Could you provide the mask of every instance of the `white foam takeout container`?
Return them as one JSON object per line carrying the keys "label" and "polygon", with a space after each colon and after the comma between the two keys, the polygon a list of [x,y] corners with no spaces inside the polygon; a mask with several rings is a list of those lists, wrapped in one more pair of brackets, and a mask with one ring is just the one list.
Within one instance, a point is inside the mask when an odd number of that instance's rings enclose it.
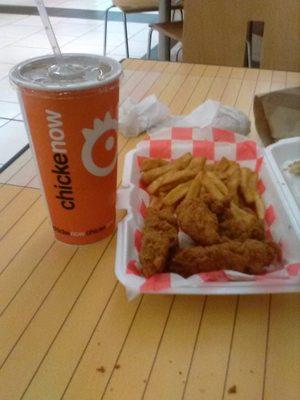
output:
{"label": "white foam takeout container", "polygon": [[[127,269],[128,262],[133,259],[138,259],[138,254],[133,244],[136,229],[143,224],[139,211],[143,195],[143,191],[139,188],[140,174],[137,161],[138,149],[130,150],[125,157],[122,187],[118,192],[118,201],[117,208],[127,209],[127,216],[118,225],[116,258],[115,265],[115,272],[118,279],[125,287],[129,298],[133,298],[141,292],[163,294],[249,294],[295,292],[300,292],[300,274],[297,267],[300,262],[300,202],[296,200],[290,188],[296,186],[300,192],[300,177],[289,174],[285,170],[286,164],[300,158],[300,138],[294,138],[280,141],[264,149],[260,149],[264,159],[260,173],[260,177],[266,188],[263,198],[266,203],[271,202],[276,212],[277,220],[272,235],[274,240],[281,243],[283,250],[284,265],[296,265],[297,273],[289,273],[285,270],[271,272],[267,278],[259,279],[248,278],[239,279],[239,273],[235,273],[237,278],[229,281],[201,282],[191,277],[186,280],[176,274],[177,283],[167,288],[156,288],[145,291],[141,289],[145,278],[141,276],[129,275]],[[224,143],[224,156],[227,156],[226,149],[226,143]]]}

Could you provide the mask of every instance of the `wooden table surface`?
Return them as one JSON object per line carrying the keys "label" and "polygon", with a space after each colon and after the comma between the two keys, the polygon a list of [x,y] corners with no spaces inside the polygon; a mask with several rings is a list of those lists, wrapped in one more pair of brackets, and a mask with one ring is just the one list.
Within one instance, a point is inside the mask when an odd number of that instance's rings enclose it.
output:
{"label": "wooden table surface", "polygon": [[[33,400],[160,399],[219,400],[223,399],[248,400],[300,400],[300,294],[247,296],[178,296],[144,295],[128,303],[123,289],[114,276],[115,235],[95,244],[79,248],[54,241],[44,205],[37,184],[36,174],[29,150],[1,174],[0,201],[0,302],[1,306],[0,335],[0,400],[29,399]],[[130,96],[138,100],[152,93],[169,106],[174,114],[187,113],[207,98],[219,100],[226,104],[237,106],[252,117],[251,106],[254,93],[300,84],[300,74],[236,68],[135,60],[124,61],[125,72],[122,84],[121,101]],[[119,184],[125,154],[137,144],[141,137],[129,140],[119,135]],[[227,392],[235,384],[237,393]],[[250,136],[257,137],[253,129]]]}

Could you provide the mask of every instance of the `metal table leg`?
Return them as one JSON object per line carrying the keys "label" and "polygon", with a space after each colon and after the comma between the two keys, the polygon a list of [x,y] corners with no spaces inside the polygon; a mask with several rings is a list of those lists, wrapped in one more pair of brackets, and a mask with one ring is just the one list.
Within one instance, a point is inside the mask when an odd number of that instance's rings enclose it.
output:
{"label": "metal table leg", "polygon": [[[159,60],[170,60],[170,39],[161,34],[159,34],[159,38],[158,53]],[[171,6],[171,0],[159,0],[159,22],[169,22],[170,20]]]}

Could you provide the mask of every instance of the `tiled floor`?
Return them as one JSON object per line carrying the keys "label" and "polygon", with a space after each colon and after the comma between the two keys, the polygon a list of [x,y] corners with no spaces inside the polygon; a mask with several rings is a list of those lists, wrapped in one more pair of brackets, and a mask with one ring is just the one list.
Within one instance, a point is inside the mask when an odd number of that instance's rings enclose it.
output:
{"label": "tiled floor", "polygon": [[[28,58],[43,55],[51,52],[50,47],[39,17],[33,16],[1,13],[0,18],[0,168],[27,143],[27,139],[15,89],[11,87],[8,78],[8,73],[13,65]],[[61,48],[65,52],[78,52],[102,54],[103,48],[103,20],[54,17],[50,17]],[[147,47],[148,24],[144,23],[138,23],[128,22],[130,56],[139,58],[145,55]],[[122,22],[110,21],[108,27],[108,55],[119,60],[125,58],[125,52]],[[111,0],[45,0],[45,4],[49,7],[58,7],[78,9],[105,10],[111,4]],[[35,0],[0,0],[0,5],[10,5],[33,6]],[[157,42],[157,36],[153,35],[153,47]]]}

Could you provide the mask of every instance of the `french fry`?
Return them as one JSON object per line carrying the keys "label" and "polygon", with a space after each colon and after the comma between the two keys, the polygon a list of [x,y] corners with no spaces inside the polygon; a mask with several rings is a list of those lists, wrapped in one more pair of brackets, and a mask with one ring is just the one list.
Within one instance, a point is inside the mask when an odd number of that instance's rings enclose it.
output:
{"label": "french fry", "polygon": [[229,160],[227,158],[223,157],[222,158],[219,162],[218,161],[215,165],[215,169],[219,172],[221,173],[226,171],[229,168],[230,164]]}
{"label": "french fry", "polygon": [[252,170],[248,180],[248,200],[252,200],[249,202],[254,203],[255,201],[255,196],[257,188],[258,175],[257,172],[254,172]]}
{"label": "french fry", "polygon": [[161,187],[163,191],[163,186],[168,185],[174,183],[179,184],[187,181],[190,180],[196,176],[197,172],[194,170],[190,170],[184,169],[186,170],[172,171],[171,171],[164,175],[158,178],[150,184],[147,188],[148,193],[153,194],[155,194]]}
{"label": "french fry", "polygon": [[231,202],[230,206],[232,214],[238,219],[245,220],[251,220],[253,219],[253,215],[252,213],[245,210],[239,207],[233,202]]}
{"label": "french fry", "polygon": [[256,191],[255,193],[255,206],[257,215],[259,219],[263,220],[264,218],[265,212],[265,208],[264,203],[262,199],[258,193]]}
{"label": "french fry", "polygon": [[170,162],[172,163],[169,163],[177,168],[175,169],[179,169],[180,170],[186,168],[190,162],[192,158],[192,154],[191,153],[187,153],[182,156]]}
{"label": "french fry", "polygon": [[156,208],[156,209],[160,209],[162,205],[163,199],[160,197],[154,196],[153,195],[150,199],[149,207]]}
{"label": "french fry", "polygon": [[148,171],[153,169],[156,168],[169,164],[169,162],[161,158],[148,158],[142,160],[141,166],[140,168],[142,172]]}
{"label": "french fry", "polygon": [[252,175],[253,174],[255,174],[248,168],[241,168],[241,183],[240,185],[242,193],[246,202],[246,203],[250,204],[255,202],[256,185],[257,175],[256,175],[253,180]]}
{"label": "french fry", "polygon": [[211,172],[207,172],[207,177],[212,180],[215,185],[218,189],[223,195],[227,195],[229,193],[228,189],[225,184],[221,181],[216,174],[217,173]]}
{"label": "french fry", "polygon": [[219,190],[216,186],[214,182],[211,180],[205,175],[203,179],[203,184],[209,194],[211,194],[213,198],[214,198],[217,200],[221,200],[225,197],[224,196]]}
{"label": "french fry", "polygon": [[167,173],[172,170],[175,171],[176,169],[176,167],[170,163],[169,164],[159,167],[152,169],[143,173],[142,174],[141,178],[146,184],[150,184],[152,182],[156,179]]}
{"label": "french fry", "polygon": [[190,162],[187,168],[190,169],[197,169],[195,170],[200,171],[204,169],[206,161],[206,157],[194,157]]}
{"label": "french fry", "polygon": [[200,196],[200,191],[202,186],[202,182],[204,174],[204,171],[200,171],[190,185],[186,196],[186,199],[195,199]]}
{"label": "french fry", "polygon": [[226,182],[228,190],[233,202],[238,205],[239,203],[238,188],[240,185],[241,177],[241,173],[240,168],[236,168],[231,175],[227,178]]}
{"label": "french fry", "polygon": [[184,169],[190,162],[192,158],[192,157],[191,153],[187,153],[182,156],[174,160],[167,164],[160,167],[154,168],[144,172],[141,177],[141,178],[146,184],[150,184],[151,183],[158,178],[167,173],[170,171],[174,171]]}
{"label": "french fry", "polygon": [[226,179],[230,176],[238,169],[240,169],[240,166],[236,162],[228,160],[228,168],[224,171],[219,173],[220,178],[222,179]]}
{"label": "french fry", "polygon": [[215,164],[206,164],[205,167],[205,171],[208,172],[208,171],[211,172],[215,172],[216,170]]}
{"label": "french fry", "polygon": [[191,180],[180,184],[170,191],[163,199],[163,203],[169,206],[170,206],[177,203],[179,201],[184,198],[187,193],[192,182]]}

